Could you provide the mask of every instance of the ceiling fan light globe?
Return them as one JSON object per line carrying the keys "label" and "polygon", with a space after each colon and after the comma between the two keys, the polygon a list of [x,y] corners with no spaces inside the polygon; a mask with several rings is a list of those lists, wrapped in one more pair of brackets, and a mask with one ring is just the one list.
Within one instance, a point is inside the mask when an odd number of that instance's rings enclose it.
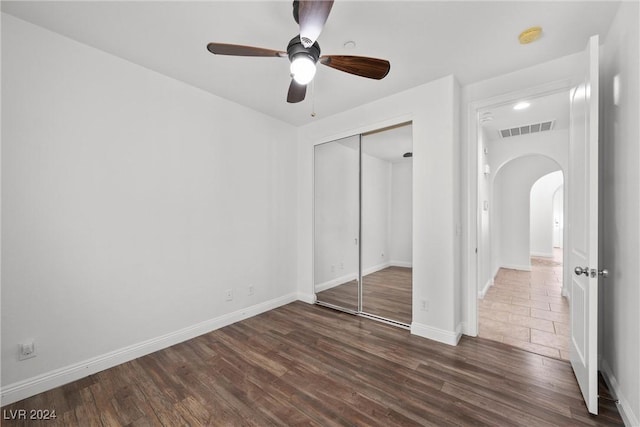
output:
{"label": "ceiling fan light globe", "polygon": [[291,61],[290,71],[293,78],[298,84],[305,85],[307,84],[314,78],[316,70],[316,66],[314,62],[309,57],[300,55],[293,59],[292,63]]}

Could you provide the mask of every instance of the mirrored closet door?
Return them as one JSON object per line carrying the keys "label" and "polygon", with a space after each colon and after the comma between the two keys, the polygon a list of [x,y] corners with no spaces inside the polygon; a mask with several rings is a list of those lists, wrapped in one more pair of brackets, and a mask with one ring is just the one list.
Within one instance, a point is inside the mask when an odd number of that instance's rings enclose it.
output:
{"label": "mirrored closet door", "polygon": [[362,298],[362,312],[410,325],[412,318],[412,130],[411,124],[362,135],[361,156],[361,235]]}
{"label": "mirrored closet door", "polygon": [[317,303],[361,315],[370,317],[408,327],[411,322],[412,296],[412,127],[409,123],[318,145],[314,149],[314,274]]}
{"label": "mirrored closet door", "polygon": [[359,312],[359,155],[360,137],[358,135],[315,146],[314,153],[314,282],[317,301],[326,305],[352,312]]}

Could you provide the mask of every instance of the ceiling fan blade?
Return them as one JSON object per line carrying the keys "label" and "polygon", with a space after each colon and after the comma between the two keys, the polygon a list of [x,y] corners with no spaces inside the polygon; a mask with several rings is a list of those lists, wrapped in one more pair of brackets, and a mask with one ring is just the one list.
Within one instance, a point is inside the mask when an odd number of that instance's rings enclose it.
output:
{"label": "ceiling fan blade", "polygon": [[327,56],[323,56],[319,59],[320,63],[335,69],[352,74],[373,79],[379,80],[383,78],[389,73],[390,67],[389,61],[381,59],[356,56],[328,55]]}
{"label": "ceiling fan blade", "polygon": [[297,83],[293,78],[289,87],[287,98],[287,103],[297,103],[303,101],[305,97],[306,93],[306,85],[302,85]]}
{"label": "ceiling fan blade", "polygon": [[322,31],[331,10],[333,4],[333,0],[300,0],[298,6],[298,21],[300,28],[300,36],[303,46],[308,47],[312,46]]}
{"label": "ceiling fan blade", "polygon": [[208,43],[207,48],[211,53],[221,55],[243,56],[266,57],[287,57],[287,53],[283,51],[279,51],[275,50],[249,46],[220,43]]}

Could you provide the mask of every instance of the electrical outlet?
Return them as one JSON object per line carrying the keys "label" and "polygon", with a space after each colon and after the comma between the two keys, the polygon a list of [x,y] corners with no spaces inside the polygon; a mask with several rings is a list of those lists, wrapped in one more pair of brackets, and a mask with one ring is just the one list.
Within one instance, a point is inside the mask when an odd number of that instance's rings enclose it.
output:
{"label": "electrical outlet", "polygon": [[421,300],[421,310],[427,312],[429,311],[429,301],[427,300]]}
{"label": "electrical outlet", "polygon": [[230,301],[233,300],[233,290],[231,289],[229,289],[225,291],[225,293],[226,301]]}
{"label": "electrical outlet", "polygon": [[255,291],[255,289],[253,285],[249,285],[248,288],[248,295],[250,296],[254,295]]}
{"label": "electrical outlet", "polygon": [[37,355],[34,341],[32,340],[33,341],[29,341],[19,344],[18,360],[24,360],[35,357]]}

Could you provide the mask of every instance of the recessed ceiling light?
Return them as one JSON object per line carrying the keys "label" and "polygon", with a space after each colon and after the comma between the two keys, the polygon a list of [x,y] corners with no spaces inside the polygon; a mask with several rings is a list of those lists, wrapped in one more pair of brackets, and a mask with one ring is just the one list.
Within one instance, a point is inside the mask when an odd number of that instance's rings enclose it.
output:
{"label": "recessed ceiling light", "polygon": [[534,26],[526,29],[519,35],[518,39],[521,44],[528,44],[533,42],[537,40],[541,37],[542,32],[542,28],[538,26]]}
{"label": "recessed ceiling light", "polygon": [[530,103],[525,101],[521,102],[520,102],[515,105],[514,105],[513,109],[516,110],[523,110],[529,107],[530,105]]}

